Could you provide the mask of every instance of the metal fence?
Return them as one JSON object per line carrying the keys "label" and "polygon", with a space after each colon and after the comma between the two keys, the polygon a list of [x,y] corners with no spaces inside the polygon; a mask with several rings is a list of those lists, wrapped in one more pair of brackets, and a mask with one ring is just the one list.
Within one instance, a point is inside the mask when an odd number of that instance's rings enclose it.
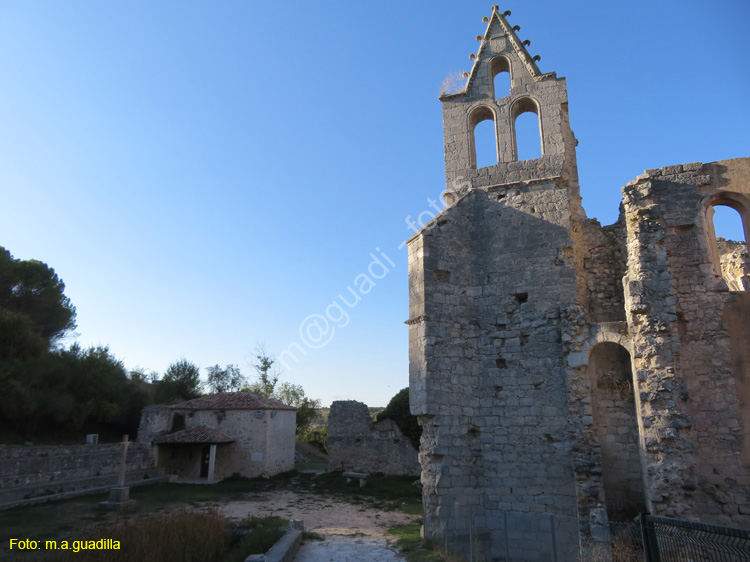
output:
{"label": "metal fence", "polygon": [[643,544],[646,562],[750,562],[750,531],[747,530],[641,514],[640,521]]}

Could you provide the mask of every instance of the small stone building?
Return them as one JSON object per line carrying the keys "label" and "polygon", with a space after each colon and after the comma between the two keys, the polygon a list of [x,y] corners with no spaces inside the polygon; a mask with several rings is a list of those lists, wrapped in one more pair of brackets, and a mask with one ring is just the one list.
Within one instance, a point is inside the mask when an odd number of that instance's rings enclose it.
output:
{"label": "small stone building", "polygon": [[[566,79],[541,72],[503,13],[495,5],[463,91],[442,94],[447,207],[409,240],[409,304],[410,404],[423,429],[420,453],[425,511],[425,535],[463,553],[498,560],[551,560],[554,546],[560,559],[576,559],[578,550],[609,538],[608,521],[631,521],[638,512],[750,528],[750,298],[746,242],[717,244],[712,219],[716,204],[734,208],[743,220],[746,241],[750,234],[750,158],[677,165],[647,171],[624,187],[619,221],[605,228],[585,215],[580,197],[576,157],[577,141],[570,127]],[[542,156],[519,161],[516,143],[517,117],[530,113],[537,117]],[[496,163],[478,168],[476,126],[489,120],[494,127]],[[510,76],[510,86],[501,86],[501,76]]]}
{"label": "small stone building", "polygon": [[169,474],[176,474],[180,479],[213,482],[235,475],[253,478],[264,474],[273,475],[294,469],[296,409],[271,399],[245,392],[212,394],[171,406],[153,406],[145,408],[142,413],[137,442],[152,445],[157,464]]}
{"label": "small stone building", "polygon": [[418,460],[418,452],[392,419],[387,419],[377,422],[373,422],[366,404],[355,401],[334,401],[331,406],[328,421],[329,466],[333,470],[353,471],[368,473],[381,473],[387,475],[419,475],[421,470]]}

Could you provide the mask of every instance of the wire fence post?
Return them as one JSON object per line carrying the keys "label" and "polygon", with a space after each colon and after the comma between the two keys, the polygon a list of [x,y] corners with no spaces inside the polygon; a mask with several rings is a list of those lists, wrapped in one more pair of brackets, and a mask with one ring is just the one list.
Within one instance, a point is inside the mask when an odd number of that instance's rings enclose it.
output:
{"label": "wire fence post", "polygon": [[654,527],[653,522],[649,520],[649,514],[645,513],[641,513],[640,518],[640,522],[643,546],[646,562],[661,562],[658,543]]}
{"label": "wire fence post", "polygon": [[506,561],[510,560],[509,550],[510,552],[509,545],[508,522],[508,517],[506,511],[503,512],[504,519],[504,523],[505,545],[505,553]]}

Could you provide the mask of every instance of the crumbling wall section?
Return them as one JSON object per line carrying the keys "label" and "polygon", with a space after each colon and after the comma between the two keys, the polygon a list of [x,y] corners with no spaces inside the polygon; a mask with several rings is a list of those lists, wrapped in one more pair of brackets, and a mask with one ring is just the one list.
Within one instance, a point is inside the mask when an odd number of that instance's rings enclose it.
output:
{"label": "crumbling wall section", "polygon": [[169,406],[162,405],[146,406],[141,412],[141,416],[136,440],[139,444],[150,445],[155,437],[168,433],[172,430],[172,412]]}
{"label": "crumbling wall section", "polygon": [[610,322],[625,321],[624,304],[624,294],[622,280],[626,270],[626,234],[624,220],[622,215],[616,223],[603,227],[594,219],[583,220],[583,234],[580,241],[583,253],[583,262],[580,270],[585,289],[582,300],[587,312],[587,319],[591,322]]}
{"label": "crumbling wall section", "polygon": [[331,406],[328,421],[329,464],[332,469],[370,473],[382,473],[388,475],[419,475],[420,467],[417,459],[418,453],[392,419],[388,419],[378,422],[373,422],[366,404],[355,401],[334,401]]}
{"label": "crumbling wall section", "polygon": [[628,232],[628,270],[625,283],[626,311],[634,345],[634,358],[646,462],[647,495],[653,512],[662,515],[695,519],[713,523],[746,526],[750,523],[748,500],[748,470],[740,462],[744,429],[741,402],[731,361],[731,337],[722,318],[725,305],[731,295],[711,263],[705,209],[711,179],[699,162],[648,171],[623,189]]}

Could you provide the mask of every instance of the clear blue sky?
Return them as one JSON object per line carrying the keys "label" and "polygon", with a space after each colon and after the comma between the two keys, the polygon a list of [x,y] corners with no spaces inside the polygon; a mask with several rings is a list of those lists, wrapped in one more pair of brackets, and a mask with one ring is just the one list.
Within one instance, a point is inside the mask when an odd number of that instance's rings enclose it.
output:
{"label": "clear blue sky", "polygon": [[[56,269],[78,311],[78,340],[82,345],[105,344],[130,368],[138,366],[160,372],[182,356],[201,365],[236,363],[250,376],[253,351],[259,341],[277,355],[297,342],[307,352],[282,375],[328,405],[334,399],[354,399],[380,406],[408,383],[407,327],[408,303],[406,250],[398,247],[410,235],[405,218],[423,212],[445,187],[439,88],[448,73],[467,71],[492,3],[475,1],[295,2],[109,2],[0,0],[0,243],[20,259],[38,258]],[[748,96],[750,89],[750,2],[677,0],[617,2],[514,0],[500,6],[511,11],[543,72],[554,71],[568,80],[571,123],[579,141],[578,160],[585,209],[607,225],[616,219],[622,186],[649,167],[750,156]],[[372,264],[371,251],[385,267],[371,266],[380,279],[370,288],[354,281]],[[341,305],[339,295],[352,301],[348,286],[359,293],[371,289],[353,309]],[[320,315],[336,330],[324,335],[320,316],[300,332],[300,323],[311,315]]]}

